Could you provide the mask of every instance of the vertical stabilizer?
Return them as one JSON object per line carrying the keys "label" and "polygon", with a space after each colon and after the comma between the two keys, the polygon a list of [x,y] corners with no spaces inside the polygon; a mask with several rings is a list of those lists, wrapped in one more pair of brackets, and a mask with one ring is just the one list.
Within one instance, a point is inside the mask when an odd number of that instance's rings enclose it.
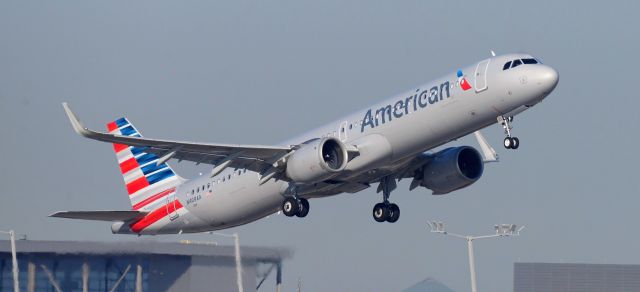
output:
{"label": "vertical stabilizer", "polygon": [[[171,168],[167,163],[157,164],[159,158],[154,154],[145,152],[145,148],[139,147],[129,146],[121,144],[113,144],[114,149],[132,206],[132,210],[151,211],[155,209],[159,206],[167,203],[167,198],[175,193],[176,187],[183,181]],[[112,134],[137,137],[142,137],[137,130],[126,118],[121,118],[107,124],[108,131]]]}

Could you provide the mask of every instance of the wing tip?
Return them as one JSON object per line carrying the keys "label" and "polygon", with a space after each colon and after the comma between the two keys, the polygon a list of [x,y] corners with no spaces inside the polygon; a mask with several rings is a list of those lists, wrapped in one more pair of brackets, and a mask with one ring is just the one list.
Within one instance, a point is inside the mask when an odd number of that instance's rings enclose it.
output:
{"label": "wing tip", "polygon": [[53,213],[49,215],[48,216],[48,217],[53,218],[65,218],[65,216],[64,215],[70,211],[58,211]]}
{"label": "wing tip", "polygon": [[62,105],[69,120],[75,132],[80,135],[86,137],[90,134],[88,130],[82,123],[71,109],[68,103],[63,101]]}

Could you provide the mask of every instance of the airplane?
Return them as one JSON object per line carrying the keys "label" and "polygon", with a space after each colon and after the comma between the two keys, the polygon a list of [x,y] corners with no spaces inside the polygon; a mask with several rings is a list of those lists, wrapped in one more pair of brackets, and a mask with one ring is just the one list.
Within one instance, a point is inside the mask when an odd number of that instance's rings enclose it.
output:
{"label": "airplane", "polygon": [[[423,187],[431,190],[433,195],[443,195],[469,186],[482,177],[485,163],[499,160],[496,153],[479,131],[495,123],[501,124],[506,135],[502,145],[508,149],[517,149],[521,143],[512,133],[513,117],[539,103],[555,89],[559,79],[558,71],[528,54],[509,54],[493,56],[368,107],[275,146],[202,143],[144,138],[127,118],[120,118],[107,124],[107,132],[92,131],[84,126],[66,102],[62,105],[76,133],[89,139],[112,143],[132,206],[131,210],[109,211],[65,211],[53,213],[51,217],[107,221],[113,221],[111,229],[114,234],[154,235],[205,232],[229,228],[249,223],[280,211],[288,217],[306,217],[310,209],[309,200],[346,193],[357,193],[377,183],[377,192],[382,194],[382,201],[373,207],[372,215],[376,222],[397,222],[401,209],[389,199],[401,179],[411,179],[410,190]],[[171,160],[186,161],[213,165],[211,172],[192,179],[182,178],[166,163]],[[479,142],[482,153],[471,146],[450,147],[436,152],[431,150],[472,133]]]}

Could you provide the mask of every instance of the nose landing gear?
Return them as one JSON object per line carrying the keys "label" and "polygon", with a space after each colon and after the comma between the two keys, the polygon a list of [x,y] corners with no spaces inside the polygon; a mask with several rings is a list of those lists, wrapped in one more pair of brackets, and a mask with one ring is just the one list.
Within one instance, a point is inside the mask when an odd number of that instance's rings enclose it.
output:
{"label": "nose landing gear", "polygon": [[504,139],[503,144],[506,149],[518,149],[520,141],[517,137],[512,137],[511,132],[512,127],[511,122],[513,121],[513,117],[512,116],[508,117],[500,116],[497,119],[498,121],[502,126],[507,137]]}
{"label": "nose landing gear", "polygon": [[383,192],[383,202],[375,205],[372,213],[373,217],[376,222],[382,222],[386,221],[392,223],[398,221],[400,214],[400,210],[398,205],[389,202],[389,198],[391,191],[395,189],[397,185],[394,178],[389,176],[387,176],[382,178],[378,187],[378,192]]}

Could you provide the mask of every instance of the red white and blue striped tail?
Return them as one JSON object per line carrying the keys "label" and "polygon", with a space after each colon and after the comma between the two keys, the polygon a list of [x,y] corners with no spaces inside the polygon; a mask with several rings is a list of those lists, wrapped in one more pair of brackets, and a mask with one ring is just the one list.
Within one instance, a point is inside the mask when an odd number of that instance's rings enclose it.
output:
{"label": "red white and blue striped tail", "polygon": [[[141,147],[137,147],[120,144],[113,144],[114,149],[132,206],[132,210],[148,211],[152,211],[167,203],[167,198],[175,193],[176,187],[184,180],[176,174],[166,162],[157,166],[158,157],[154,154],[145,152],[145,148]],[[107,124],[108,131],[112,134],[137,137],[141,137],[141,135],[133,125],[125,118],[121,118]]]}

